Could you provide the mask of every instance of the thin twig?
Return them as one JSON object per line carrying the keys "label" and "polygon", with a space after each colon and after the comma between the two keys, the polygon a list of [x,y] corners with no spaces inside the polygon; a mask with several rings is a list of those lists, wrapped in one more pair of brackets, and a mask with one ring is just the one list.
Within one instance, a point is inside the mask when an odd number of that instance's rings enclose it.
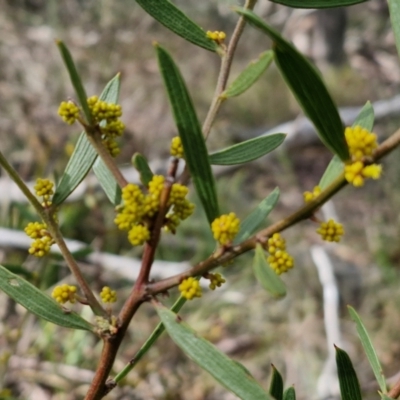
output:
{"label": "thin twig", "polygon": [[400,396],[400,378],[391,389],[388,393],[387,395],[391,398],[396,399]]}

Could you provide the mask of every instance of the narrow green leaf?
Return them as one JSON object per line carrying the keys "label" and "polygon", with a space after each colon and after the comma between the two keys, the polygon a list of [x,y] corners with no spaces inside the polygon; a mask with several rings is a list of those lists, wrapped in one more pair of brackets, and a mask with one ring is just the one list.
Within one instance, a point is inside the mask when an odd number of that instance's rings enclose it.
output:
{"label": "narrow green leaf", "polygon": [[101,159],[98,157],[95,162],[93,166],[93,170],[95,174],[105,193],[112,204],[116,205],[120,204],[121,200],[121,189],[115,179],[113,175]]}
{"label": "narrow green leaf", "polygon": [[381,400],[396,400],[384,394],[381,394]]}
{"label": "narrow green leaf", "polygon": [[386,381],[377,355],[375,350],[373,346],[367,331],[361,319],[355,310],[350,306],[348,306],[349,314],[350,312],[351,317],[356,324],[357,331],[361,341],[363,347],[373,371],[376,379],[382,392],[386,394],[387,390]]}
{"label": "narrow green leaf", "polygon": [[265,136],[262,136],[239,143],[222,150],[209,155],[210,163],[214,165],[235,165],[249,162],[261,157],[276,149],[284,140],[287,134],[279,133]]}
{"label": "narrow green leaf", "polygon": [[274,365],[272,365],[272,377],[269,389],[269,393],[273,396],[275,400],[282,400],[283,398],[283,391],[284,389],[282,376],[281,375]]}
{"label": "narrow green leaf", "polygon": [[[321,188],[323,190],[331,184],[337,177],[343,173],[344,169],[344,164],[336,154],[332,159],[320,181],[319,185]],[[370,102],[368,101],[361,110],[353,124],[353,127],[360,126],[370,131],[372,131],[374,123],[374,111],[372,106]]]}
{"label": "narrow green leaf", "polygon": [[344,164],[337,155],[335,155],[330,162],[323,175],[319,183],[321,190],[323,190],[327,188],[339,175],[343,173],[344,169]]}
{"label": "narrow green leaf", "polygon": [[281,4],[289,7],[298,8],[330,8],[348,6],[368,1],[369,0],[270,0],[273,2]]}
{"label": "narrow green leaf", "polygon": [[279,198],[280,194],[279,188],[275,188],[266,198],[261,201],[258,205],[244,220],[241,224],[239,233],[235,239],[235,244],[236,244],[248,239],[251,235],[255,233],[265,220],[269,214],[276,205]]}
{"label": "narrow green leaf", "polygon": [[199,26],[185,15],[184,13],[168,0],[136,0],[137,3],[149,14],[155,19],[167,28],[191,43],[210,51],[216,51],[218,46],[215,42],[207,37],[205,31]]}
{"label": "narrow green leaf", "polygon": [[252,86],[256,82],[271,63],[274,55],[273,51],[270,50],[265,52],[261,53],[258,59],[251,62],[239,75],[229,86],[221,95],[222,98],[228,98],[240,95],[241,94]]}
{"label": "narrow green leaf", "polygon": [[296,396],[294,387],[288,387],[290,388],[286,389],[283,395],[283,400],[296,400]]}
{"label": "narrow green leaf", "polygon": [[388,0],[389,9],[391,22],[393,31],[394,33],[397,51],[399,56],[400,56],[400,4],[399,0]]}
{"label": "narrow green leaf", "polygon": [[[97,154],[87,138],[85,132],[82,132],[78,140],[73,153],[59,182],[52,200],[53,204],[58,205],[62,203],[76,188],[82,181],[90,170],[97,156]],[[100,96],[100,99],[108,102],[117,103],[119,94],[120,82],[120,74],[118,73],[114,78],[109,81]]]}
{"label": "narrow green leaf", "polygon": [[362,400],[360,387],[358,379],[355,371],[351,361],[347,353],[343,350],[335,346],[336,352],[336,361],[341,394],[342,400]]}
{"label": "narrow green leaf", "polygon": [[142,184],[147,187],[153,176],[153,172],[151,170],[145,157],[139,153],[135,153],[132,158],[132,163],[133,165],[139,173]]}
{"label": "narrow green leaf", "polygon": [[255,251],[255,255],[253,261],[253,270],[256,277],[266,291],[270,293],[274,297],[278,298],[286,295],[286,288],[284,282],[280,278],[274,271],[267,262],[265,254],[263,249],[261,245],[257,244]]}
{"label": "narrow green leaf", "polygon": [[57,45],[59,49],[65,65],[67,69],[70,76],[71,81],[80,104],[87,121],[90,125],[92,122],[92,116],[89,107],[87,103],[87,95],[72,57],[68,49],[62,41],[58,40]]}
{"label": "narrow green leaf", "polygon": [[352,126],[354,127],[358,125],[368,130],[368,131],[372,131],[374,124],[374,110],[371,103],[368,100],[367,102],[363,107],[357,117]]}
{"label": "narrow green leaf", "polygon": [[344,135],[344,128],[337,109],[320,76],[313,65],[276,31],[272,28],[265,24],[265,22],[251,11],[241,8],[235,8],[236,12],[242,15],[251,23],[272,39],[274,43],[275,60],[278,67],[291,90],[297,99],[304,112],[313,123],[322,141],[333,153],[338,155],[343,160],[349,159],[349,154]]}
{"label": "narrow green leaf", "polygon": [[161,72],[164,80],[175,121],[183,146],[187,164],[191,174],[195,188],[207,216],[210,224],[219,214],[215,182],[209,161],[207,150],[201,128],[190,97],[182,77],[178,68],[167,51],[160,46],[156,45],[157,54]]}
{"label": "narrow green leaf", "polygon": [[0,265],[0,289],[3,291],[15,301],[20,304],[29,311],[41,318],[63,327],[92,331],[93,326],[74,312],[70,312],[66,313],[55,301],[28,282],[17,275],[12,273]]}
{"label": "narrow green leaf", "polygon": [[255,380],[250,376],[238,365],[215,347],[214,345],[202,338],[185,323],[180,320],[179,316],[159,304],[156,309],[160,318],[173,341],[195,362],[202,368],[211,374],[221,384],[240,398],[246,400],[273,400]]}

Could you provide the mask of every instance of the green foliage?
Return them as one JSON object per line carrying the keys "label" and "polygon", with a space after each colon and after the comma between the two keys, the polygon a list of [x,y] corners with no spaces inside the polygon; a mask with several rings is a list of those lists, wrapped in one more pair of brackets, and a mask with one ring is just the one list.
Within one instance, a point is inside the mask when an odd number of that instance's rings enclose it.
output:
{"label": "green foliage", "polygon": [[18,303],[29,311],[37,316],[55,324],[61,326],[74,329],[79,329],[93,331],[93,326],[74,312],[64,311],[55,301],[24,279],[12,273],[6,268],[0,265],[0,289]]}
{"label": "green foliage", "polygon": [[275,399],[278,400],[282,400],[283,398],[283,389],[284,389],[282,376],[281,375],[274,365],[272,365],[272,376],[270,385],[269,390],[270,395]]}
{"label": "green foliage", "polygon": [[336,352],[336,361],[341,394],[343,400],[362,400],[359,382],[355,371],[351,361],[347,353],[343,350],[335,346]]}
{"label": "green foliage", "polygon": [[291,387],[287,389],[286,389],[283,395],[283,400],[296,400],[295,388]]}
{"label": "green foliage", "polygon": [[153,174],[151,170],[145,157],[139,153],[135,153],[133,157],[132,158],[132,163],[136,169],[139,173],[141,182],[146,188],[153,177]]}
{"label": "green foliage", "polygon": [[369,0],[270,0],[273,2],[281,4],[289,7],[300,8],[330,8],[348,6],[361,3],[368,1]]}

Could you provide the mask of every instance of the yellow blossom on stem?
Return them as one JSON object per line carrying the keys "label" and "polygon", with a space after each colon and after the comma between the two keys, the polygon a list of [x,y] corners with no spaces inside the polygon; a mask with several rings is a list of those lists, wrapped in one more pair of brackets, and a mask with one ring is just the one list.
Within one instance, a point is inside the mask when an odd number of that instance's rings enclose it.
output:
{"label": "yellow blossom on stem", "polygon": [[112,138],[106,138],[101,141],[110,154],[114,158],[119,155],[121,150],[120,149],[117,142]]}
{"label": "yellow blossom on stem", "polygon": [[206,33],[207,37],[217,42],[218,43],[220,43],[224,41],[226,37],[226,33],[221,31],[207,31]]}
{"label": "yellow blossom on stem", "polygon": [[117,300],[117,294],[115,290],[111,290],[111,288],[107,286],[106,286],[104,287],[103,287],[101,292],[100,295],[101,298],[103,303],[115,303]]}
{"label": "yellow blossom on stem", "polygon": [[152,179],[149,183],[148,191],[148,195],[145,196],[144,205],[144,214],[147,216],[152,217],[155,215],[159,208],[160,199],[161,193],[163,189],[165,180],[164,176],[158,175],[154,175]]}
{"label": "yellow blossom on stem", "polygon": [[195,297],[200,297],[202,296],[202,292],[199,281],[193,277],[189,277],[189,278],[183,280],[179,286],[178,287],[179,291],[180,291],[182,296],[189,300],[191,300]]}
{"label": "yellow blossom on stem", "polygon": [[63,121],[70,125],[71,125],[75,122],[79,115],[79,109],[77,105],[71,101],[65,102],[64,100],[60,105],[58,111],[59,117],[60,115],[63,120]]}
{"label": "yellow blossom on stem", "polygon": [[235,213],[231,212],[232,213],[222,215],[214,220],[211,225],[211,229],[215,240],[216,240],[222,245],[226,245],[232,241],[235,237],[239,231],[240,227],[240,220],[236,217]]}
{"label": "yellow blossom on stem", "polygon": [[37,239],[41,238],[47,234],[48,234],[47,230],[47,226],[45,223],[35,222],[31,222],[26,226],[24,230],[27,235],[31,238],[33,239]]}
{"label": "yellow blossom on stem", "polygon": [[174,136],[171,141],[170,152],[171,156],[179,158],[183,158],[184,156],[184,151],[180,136]]}
{"label": "yellow blossom on stem", "polygon": [[49,179],[44,179],[38,178],[34,187],[35,193],[38,197],[43,197],[44,201],[47,201],[54,193],[53,189],[54,185]]}
{"label": "yellow blossom on stem", "polygon": [[226,281],[222,276],[221,274],[217,273],[213,274],[209,273],[207,276],[208,279],[210,279],[209,289],[214,290],[217,288],[215,287],[220,287],[222,284],[226,282]]}
{"label": "yellow blossom on stem", "polygon": [[273,270],[279,275],[285,272],[286,272],[294,266],[294,262],[293,257],[288,254],[285,250],[276,250],[275,252],[271,254],[267,257],[267,261]]}
{"label": "yellow blossom on stem", "polygon": [[31,244],[30,248],[28,250],[29,254],[30,254],[36,257],[42,257],[46,255],[50,252],[50,248],[53,243],[54,245],[54,240],[49,236],[44,236],[41,238],[35,239]]}
{"label": "yellow blossom on stem", "polygon": [[342,224],[336,222],[332,219],[331,219],[327,222],[322,222],[317,230],[317,233],[321,235],[322,239],[329,242],[339,242],[341,238],[344,234],[344,229]]}
{"label": "yellow blossom on stem", "polygon": [[274,233],[268,240],[265,247],[270,254],[272,254],[279,250],[286,250],[286,242],[284,238],[279,234],[281,233]]}
{"label": "yellow blossom on stem", "polygon": [[309,203],[310,202],[320,195],[321,191],[321,189],[319,186],[315,186],[312,192],[307,191],[303,193],[305,203]]}
{"label": "yellow blossom on stem", "polygon": [[76,297],[77,287],[72,285],[64,284],[62,285],[56,286],[53,290],[51,295],[58,303],[63,304],[67,302],[68,301],[72,303],[76,303]]}
{"label": "yellow blossom on stem", "polygon": [[149,230],[146,226],[140,225],[136,225],[131,228],[131,229],[128,234],[128,239],[133,246],[143,245],[142,244],[150,239],[150,234]]}
{"label": "yellow blossom on stem", "polygon": [[353,161],[357,161],[361,160],[365,157],[371,156],[374,150],[378,147],[377,138],[376,134],[370,132],[366,129],[359,126],[353,127],[346,127],[345,132],[345,138],[349,148],[349,151]]}
{"label": "yellow blossom on stem", "polygon": [[364,185],[364,181],[366,178],[379,179],[381,175],[382,170],[382,166],[377,164],[373,164],[365,166],[363,162],[357,160],[356,162],[346,165],[344,171],[345,175],[345,179],[355,187],[360,187]]}

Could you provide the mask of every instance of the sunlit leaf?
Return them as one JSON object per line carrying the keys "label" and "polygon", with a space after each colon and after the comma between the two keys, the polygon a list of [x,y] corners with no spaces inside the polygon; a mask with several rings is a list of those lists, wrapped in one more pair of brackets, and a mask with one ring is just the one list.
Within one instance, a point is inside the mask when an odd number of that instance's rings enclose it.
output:
{"label": "sunlit leaf", "polygon": [[374,110],[371,103],[368,100],[367,102],[363,107],[357,117],[353,124],[353,127],[357,126],[357,125],[362,127],[368,130],[368,131],[372,131],[374,124]]}
{"label": "sunlit leaf", "polygon": [[121,201],[121,189],[111,172],[101,159],[98,157],[95,162],[93,166],[93,170],[98,180],[109,200],[113,205],[118,205]]}
{"label": "sunlit leaf", "polygon": [[52,299],[37,288],[22,278],[12,273],[0,265],[0,289],[15,301],[20,304],[29,311],[37,316],[55,324],[61,326],[74,329],[78,329],[92,331],[93,326],[74,312],[66,312],[62,310],[61,306]]}
{"label": "sunlit leaf", "polygon": [[377,355],[367,331],[361,319],[357,313],[352,307],[348,306],[349,314],[350,312],[351,317],[356,324],[357,331],[361,341],[363,347],[373,371],[376,379],[382,392],[386,394],[387,390],[386,381]]}
{"label": "sunlit leaf", "polygon": [[248,239],[251,235],[255,233],[260,226],[264,223],[269,214],[273,209],[277,203],[279,198],[280,193],[279,188],[275,188],[266,198],[262,200],[254,210],[244,219],[240,225],[240,231],[235,239],[235,243],[239,243],[243,241]]}
{"label": "sunlit leaf", "polygon": [[245,17],[248,21],[270,37],[270,39],[274,42],[273,46],[275,54],[275,62],[292,92],[297,99],[304,112],[313,123],[319,136],[323,142],[333,153],[338,155],[343,160],[349,159],[349,154],[344,135],[344,128],[337,109],[319,74],[313,65],[276,31],[270,27],[260,18],[251,11],[244,9],[234,8],[237,12]]}
{"label": "sunlit leaf", "polygon": [[284,5],[289,7],[298,8],[310,8],[314,9],[323,8],[330,8],[348,6],[361,3],[368,1],[369,0],[270,0],[270,1]]}
{"label": "sunlit leaf", "polygon": [[214,165],[235,165],[249,162],[261,157],[276,149],[284,140],[287,134],[280,133],[262,136],[239,143],[209,155],[210,163]]}
{"label": "sunlit leaf", "polygon": [[260,57],[256,60],[251,62],[239,75],[229,86],[221,95],[222,98],[228,98],[240,95],[241,94],[252,86],[259,78],[272,62],[274,53],[271,51],[267,51],[260,54]]}
{"label": "sunlit leaf", "polygon": [[359,382],[355,371],[351,361],[347,353],[343,350],[335,346],[336,352],[336,361],[341,394],[342,400],[362,400]]}
{"label": "sunlit leaf", "polygon": [[158,314],[172,340],[181,348],[183,352],[187,355],[203,369],[210,373],[221,384],[240,398],[246,400],[273,400],[267,392],[240,366],[215,347],[213,344],[202,338],[185,323],[174,313],[159,304],[156,308]]}
{"label": "sunlit leaf", "polygon": [[160,46],[156,45],[157,52],[160,68],[168,94],[175,121],[184,150],[185,158],[190,171],[197,194],[201,202],[210,224],[219,215],[219,209],[217,199],[215,181],[212,172],[204,139],[198,119],[194,109],[193,104],[182,77],[175,63],[167,51]]}
{"label": "sunlit leaf", "polygon": [[145,157],[139,153],[135,153],[133,157],[132,158],[132,163],[136,169],[139,173],[141,182],[146,188],[153,177],[153,174],[151,170]]}
{"label": "sunlit leaf", "polygon": [[284,283],[267,262],[265,253],[261,245],[257,244],[255,251],[255,255],[253,261],[253,270],[256,277],[266,291],[270,293],[274,297],[282,297],[286,295],[286,288]]}
{"label": "sunlit leaf", "polygon": [[214,51],[218,50],[215,42],[207,37],[206,33],[203,29],[190,19],[178,8],[168,0],[136,0],[137,3],[149,14],[155,19],[169,29],[178,35],[190,42],[207,50]]}
{"label": "sunlit leaf", "polygon": [[282,400],[283,398],[283,388],[284,390],[283,384],[283,380],[281,375],[274,365],[272,365],[272,376],[270,385],[269,392],[272,397],[277,400]]}
{"label": "sunlit leaf", "polygon": [[322,190],[326,189],[337,177],[343,173],[344,169],[344,164],[336,154],[332,159],[324,173],[320,181],[319,185],[321,189]]}
{"label": "sunlit leaf", "polygon": [[[78,140],[73,153],[59,182],[52,200],[53,204],[58,205],[62,203],[76,188],[82,181],[90,170],[97,156],[97,154],[87,138],[85,132],[82,132]],[[119,94],[120,82],[120,74],[117,74],[113,79],[109,81],[100,96],[100,99],[108,102],[117,103]],[[100,181],[101,185],[104,182]]]}

